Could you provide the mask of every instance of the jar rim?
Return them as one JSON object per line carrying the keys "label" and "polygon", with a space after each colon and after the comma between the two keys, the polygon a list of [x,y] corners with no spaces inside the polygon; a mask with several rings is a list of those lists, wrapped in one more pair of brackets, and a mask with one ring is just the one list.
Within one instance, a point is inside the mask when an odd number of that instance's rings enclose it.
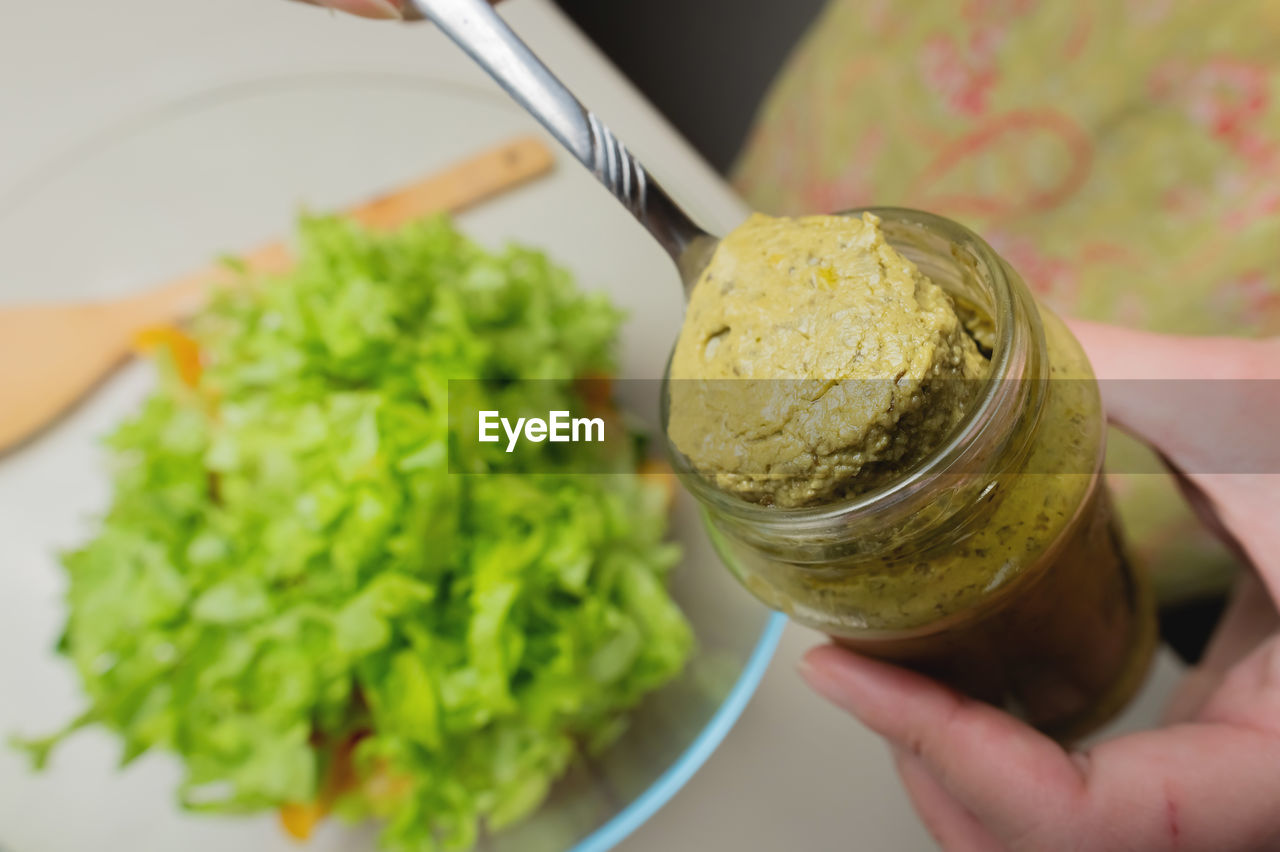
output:
{"label": "jar rim", "polygon": [[[988,376],[982,380],[976,403],[966,412],[948,439],[902,476],[893,478],[869,491],[815,506],[785,507],[756,503],[716,488],[696,471],[665,434],[668,398],[665,387],[669,377],[669,363],[662,395],[664,437],[671,462],[687,488],[700,501],[739,521],[763,527],[782,526],[794,531],[808,527],[820,529],[837,519],[848,521],[908,501],[940,477],[956,470],[991,423],[1014,402],[1009,398],[1021,383],[1027,360],[1027,330],[1016,321],[1015,303],[1019,300],[1002,260],[989,244],[969,228],[953,220],[926,211],[896,206],[868,206],[839,211],[836,216],[860,216],[868,212],[884,221],[914,227],[942,235],[952,246],[964,248],[976,259],[978,272],[989,285],[993,304],[994,339]],[[1032,315],[1033,332],[1043,340],[1037,316]]]}

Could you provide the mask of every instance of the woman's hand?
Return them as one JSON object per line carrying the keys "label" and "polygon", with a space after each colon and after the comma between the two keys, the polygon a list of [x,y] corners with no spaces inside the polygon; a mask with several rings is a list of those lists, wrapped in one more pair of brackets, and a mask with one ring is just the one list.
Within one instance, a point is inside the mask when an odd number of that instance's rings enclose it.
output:
{"label": "woman's hand", "polygon": [[[406,0],[300,0],[303,2],[348,13],[365,18],[391,20],[403,20],[406,15]],[[488,0],[492,4],[499,0]]]}
{"label": "woman's hand", "polygon": [[[1280,550],[1280,473],[1280,440],[1276,439],[1280,410],[1280,341],[1171,337],[1078,322],[1073,327],[1098,371],[1110,420],[1154,446],[1170,462],[1199,515],[1253,566],[1241,580],[1202,663],[1188,674],[1170,706],[1165,728],[1116,738],[1086,751],[1068,752],[1048,738],[992,706],[969,699],[929,679],[833,646],[815,648],[802,661],[802,674],[813,688],[888,740],[913,803],[938,841],[948,850],[1280,850]],[[1188,379],[1235,381],[1229,405],[1189,405],[1169,390],[1172,381]]]}
{"label": "woman's hand", "polygon": [[399,20],[404,18],[404,0],[301,0],[304,2],[345,12],[365,18]]}

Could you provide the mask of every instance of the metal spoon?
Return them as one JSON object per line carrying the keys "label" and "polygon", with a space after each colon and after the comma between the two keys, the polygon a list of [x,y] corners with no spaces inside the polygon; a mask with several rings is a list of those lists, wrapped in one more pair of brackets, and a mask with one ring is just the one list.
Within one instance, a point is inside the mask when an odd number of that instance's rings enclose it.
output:
{"label": "metal spoon", "polygon": [[485,0],[408,0],[407,6],[435,24],[485,70],[599,180],[625,206],[671,256],[678,269],[687,295],[706,265],[718,241],[695,222],[646,171],[601,120],[582,105],[572,93],[513,32]]}

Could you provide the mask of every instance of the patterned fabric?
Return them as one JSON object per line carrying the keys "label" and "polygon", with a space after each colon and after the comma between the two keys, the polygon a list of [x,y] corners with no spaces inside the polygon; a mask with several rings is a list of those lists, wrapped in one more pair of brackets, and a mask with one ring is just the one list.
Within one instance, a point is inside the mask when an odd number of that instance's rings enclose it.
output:
{"label": "patterned fabric", "polygon": [[[955,218],[978,231],[1019,270],[1042,300],[1061,313],[1168,332],[1251,335],[1280,333],[1280,0],[832,0],[776,82],[736,169],[736,185],[758,209],[777,214],[830,211],[871,203],[920,207]],[[1112,475],[1133,551],[1156,571],[1167,599],[1206,585],[1220,585],[1232,563],[1226,551],[1194,524],[1167,475]],[[1113,466],[1156,470],[1158,466],[1132,441],[1117,440],[1112,449]]]}

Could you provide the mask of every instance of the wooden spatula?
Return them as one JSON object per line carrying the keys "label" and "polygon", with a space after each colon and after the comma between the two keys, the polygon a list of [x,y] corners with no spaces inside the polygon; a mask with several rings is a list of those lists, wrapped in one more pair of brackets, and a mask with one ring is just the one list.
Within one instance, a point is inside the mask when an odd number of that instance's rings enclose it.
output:
{"label": "wooden spatula", "polygon": [[[131,355],[135,336],[145,328],[182,319],[200,306],[213,288],[231,284],[240,279],[217,265],[127,298],[99,303],[0,307],[0,455],[10,450],[57,419]],[[346,215],[370,227],[391,228],[433,212],[460,210],[547,172],[554,162],[549,149],[535,137],[522,137],[460,162],[439,173],[347,211]],[[291,262],[286,245],[277,241],[244,254],[242,260],[253,272],[270,273],[286,270]]]}

